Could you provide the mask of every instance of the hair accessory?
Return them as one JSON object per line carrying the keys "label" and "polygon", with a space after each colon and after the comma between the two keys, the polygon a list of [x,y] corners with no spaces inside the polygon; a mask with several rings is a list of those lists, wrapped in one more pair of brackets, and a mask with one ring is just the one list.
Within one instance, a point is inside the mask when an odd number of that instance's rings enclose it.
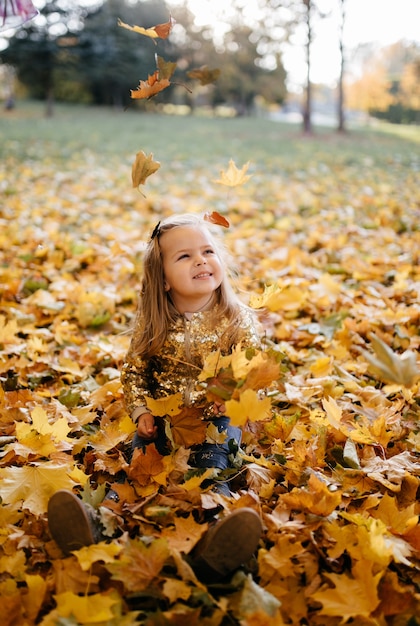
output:
{"label": "hair accessory", "polygon": [[153,241],[159,234],[160,227],[161,221],[159,221],[156,225],[151,235],[150,240],[151,241]]}

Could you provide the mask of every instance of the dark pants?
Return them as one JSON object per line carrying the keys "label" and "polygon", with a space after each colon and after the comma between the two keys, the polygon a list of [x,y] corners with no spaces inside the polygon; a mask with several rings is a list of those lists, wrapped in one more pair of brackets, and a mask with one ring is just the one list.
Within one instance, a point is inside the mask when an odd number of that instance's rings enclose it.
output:
{"label": "dark pants", "polygon": [[[190,463],[193,467],[200,468],[215,468],[224,470],[230,467],[229,455],[234,454],[241,444],[242,432],[240,428],[231,426],[229,418],[224,415],[213,420],[213,422],[217,427],[219,432],[226,431],[226,437],[224,442],[220,444],[203,443],[202,445],[193,448],[190,458]],[[155,418],[155,423],[157,426],[157,437],[153,440],[146,440],[135,433],[132,443],[131,455],[136,448],[145,448],[149,443],[154,443],[159,453],[163,455],[169,454],[168,442],[165,431],[165,424],[163,419]],[[227,493],[227,488],[226,483],[219,483],[220,491]]]}

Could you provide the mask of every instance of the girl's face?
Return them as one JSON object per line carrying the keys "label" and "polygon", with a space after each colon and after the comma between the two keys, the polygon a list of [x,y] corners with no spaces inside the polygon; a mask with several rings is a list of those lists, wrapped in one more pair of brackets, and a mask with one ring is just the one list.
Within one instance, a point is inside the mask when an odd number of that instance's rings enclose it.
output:
{"label": "girl's face", "polygon": [[181,313],[198,311],[206,306],[215,291],[220,285],[224,277],[224,272],[221,261],[213,245],[209,233],[197,226],[180,226],[162,233],[159,241],[162,254],[165,285],[165,289],[170,293],[174,306]]}

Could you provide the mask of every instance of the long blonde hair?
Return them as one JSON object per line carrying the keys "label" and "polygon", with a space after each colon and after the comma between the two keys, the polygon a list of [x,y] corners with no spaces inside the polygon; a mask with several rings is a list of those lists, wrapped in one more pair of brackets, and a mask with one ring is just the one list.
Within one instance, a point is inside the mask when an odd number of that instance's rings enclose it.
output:
{"label": "long blonde hair", "polygon": [[229,279],[229,268],[226,250],[219,240],[215,238],[209,224],[200,216],[192,214],[184,214],[172,216],[161,221],[155,228],[145,251],[143,261],[143,274],[141,291],[130,351],[142,357],[150,357],[158,353],[165,343],[169,328],[179,316],[168,292],[164,287],[164,275],[162,254],[159,241],[162,234],[172,229],[187,226],[200,228],[208,233],[214,249],[220,260],[224,269],[224,275],[221,285],[215,290],[213,303],[217,311],[214,321],[214,326],[224,316],[228,322],[226,331],[233,345],[239,329],[239,312],[241,305],[239,298],[234,291]]}

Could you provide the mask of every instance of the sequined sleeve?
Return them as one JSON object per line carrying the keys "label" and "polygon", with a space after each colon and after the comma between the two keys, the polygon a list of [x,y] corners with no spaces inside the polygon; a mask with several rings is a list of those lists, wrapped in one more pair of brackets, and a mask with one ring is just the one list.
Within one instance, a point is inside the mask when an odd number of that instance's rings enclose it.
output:
{"label": "sequined sleeve", "polygon": [[126,359],[121,371],[121,378],[126,408],[129,414],[131,415],[135,409],[146,406],[147,385],[145,383],[145,362],[139,357],[136,358],[129,354]]}

